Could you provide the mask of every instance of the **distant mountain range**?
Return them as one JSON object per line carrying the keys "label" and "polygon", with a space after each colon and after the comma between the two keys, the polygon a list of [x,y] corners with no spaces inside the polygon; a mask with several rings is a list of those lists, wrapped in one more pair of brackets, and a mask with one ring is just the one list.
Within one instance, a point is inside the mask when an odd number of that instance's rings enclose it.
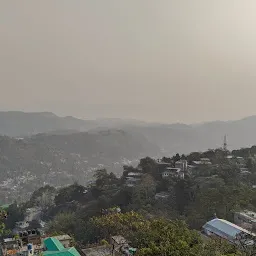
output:
{"label": "distant mountain range", "polygon": [[170,156],[176,153],[189,153],[193,151],[201,151],[222,146],[225,133],[228,139],[228,148],[232,149],[251,146],[256,144],[256,116],[248,117],[241,120],[224,122],[219,121],[193,125],[177,124],[157,124],[142,122],[135,120],[109,119],[91,120],[83,120],[72,117],[59,117],[51,113],[0,112],[0,135],[0,200],[7,202],[17,198],[28,197],[30,193],[45,182],[55,186],[62,186],[77,181],[83,184],[90,182],[96,169],[104,168],[121,175],[123,164],[136,164],[140,158],[147,156],[155,157]]}
{"label": "distant mountain range", "polygon": [[47,133],[53,135],[64,135],[87,131],[99,131],[111,129],[121,129],[132,134],[136,134],[137,138],[141,136],[157,148],[160,148],[159,154],[165,154],[170,155],[177,152],[182,153],[188,153],[192,151],[200,151],[212,148],[221,147],[223,142],[224,135],[226,134],[228,139],[228,147],[231,149],[250,146],[256,144],[256,115],[239,120],[233,121],[217,121],[194,125],[176,124],[167,124],[149,123],[135,120],[111,119],[85,120],[72,117],[60,117],[48,112],[36,113],[12,112],[0,112],[0,134],[15,137],[31,136],[40,133]]}
{"label": "distant mountain range", "polygon": [[144,122],[134,120],[110,119],[84,120],[72,117],[73,116],[60,117],[50,112],[29,113],[17,111],[11,111],[9,112],[0,112],[0,135],[6,135],[12,137],[21,137],[34,135],[40,133],[50,133],[54,134],[59,133],[68,133],[76,131],[87,131],[93,129],[99,128],[104,129],[120,127],[126,125],[134,125],[139,126],[147,124]]}

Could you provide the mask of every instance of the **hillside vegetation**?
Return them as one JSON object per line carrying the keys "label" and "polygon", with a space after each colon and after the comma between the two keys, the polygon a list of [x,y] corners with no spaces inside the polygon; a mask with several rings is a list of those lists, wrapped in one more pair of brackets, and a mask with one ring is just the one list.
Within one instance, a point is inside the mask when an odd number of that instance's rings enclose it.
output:
{"label": "hillside vegetation", "polygon": [[[20,210],[30,207],[41,207],[43,219],[48,222],[48,232],[55,234],[67,233],[73,236],[78,245],[85,246],[89,244],[98,244],[102,241],[108,240],[111,235],[123,235],[131,242],[132,246],[138,248],[138,255],[197,255],[228,256],[235,255],[252,256],[256,251],[256,247],[240,248],[219,240],[205,240],[200,231],[205,223],[216,216],[233,222],[234,212],[244,210],[256,211],[256,191],[254,187],[256,183],[256,146],[229,152],[220,149],[210,150],[203,152],[194,152],[187,155],[181,155],[177,154],[170,158],[164,157],[160,162],[148,157],[141,159],[137,167],[124,166],[123,175],[119,178],[112,172],[108,173],[105,169],[100,169],[95,172],[95,182],[86,187],[75,183],[69,186],[58,189],[48,186],[43,187],[33,193],[30,200],[20,206]],[[177,161],[186,159],[190,165],[203,158],[209,158],[211,165],[198,165],[185,175],[184,179],[174,176],[163,178],[161,174],[162,170],[162,163],[174,166]],[[127,186],[128,176],[132,173],[140,173],[141,180],[133,186]],[[156,199],[156,193],[168,193],[168,197],[162,200]],[[241,170],[241,166],[247,169],[246,174]]]}
{"label": "hillside vegetation", "polygon": [[78,181],[84,185],[88,184],[93,178],[94,172],[96,169],[104,167],[112,170],[116,175],[121,174],[122,166],[131,162],[137,160],[141,157],[148,155],[154,156],[160,150],[150,143],[141,135],[137,136],[120,130],[111,130],[103,132],[87,133],[75,133],[60,135],[55,135],[41,134],[30,138],[22,139],[16,139],[4,136],[0,137],[0,193],[2,200],[9,202],[14,198],[21,200],[28,197],[30,193],[44,184],[49,184],[53,186],[61,186],[71,184],[75,181]]}

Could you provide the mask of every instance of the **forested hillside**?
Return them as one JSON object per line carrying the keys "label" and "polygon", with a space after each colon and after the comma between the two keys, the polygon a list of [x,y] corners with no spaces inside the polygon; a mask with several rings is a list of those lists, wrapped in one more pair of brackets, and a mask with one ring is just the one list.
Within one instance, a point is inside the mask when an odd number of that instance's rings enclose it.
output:
{"label": "forested hillside", "polygon": [[137,161],[141,157],[149,155],[153,156],[160,152],[158,148],[150,143],[141,135],[136,136],[127,132],[116,130],[111,131],[90,133],[81,133],[58,135],[53,135],[41,134],[31,138],[21,139],[16,139],[8,137],[0,136],[0,194],[4,201],[12,201],[13,198],[20,200],[44,184],[50,184],[54,186],[61,186],[71,184],[75,181],[79,181],[83,185],[88,184],[93,178],[94,170],[104,167],[113,171],[116,175],[121,174],[122,166],[133,161]]}
{"label": "forested hillside", "polygon": [[[109,239],[109,235],[124,235],[134,247],[138,248],[137,255],[197,255],[201,256],[212,255],[220,255],[224,256],[237,255],[252,256],[256,248],[252,247],[246,248],[240,248],[219,240],[206,239],[201,233],[202,226],[208,221],[216,217],[233,222],[235,211],[249,210],[256,211],[256,192],[255,188],[256,180],[256,146],[229,152],[222,149],[210,150],[203,152],[194,152],[187,155],[181,155],[177,154],[170,158],[165,157],[158,161],[148,157],[141,159],[137,167],[124,166],[123,174],[119,179],[113,172],[109,173],[104,169],[97,170],[94,176],[95,182],[85,188],[77,183],[58,189],[48,186],[43,187],[33,193],[30,200],[19,207],[20,211],[29,207],[40,207],[44,221],[48,222],[48,232],[55,234],[67,233],[73,236],[77,244],[83,246],[90,244],[98,244]],[[162,177],[163,166],[174,166],[181,161],[188,161],[189,170],[183,179],[177,176]],[[131,184],[131,176],[140,177],[138,182]],[[207,161],[207,164],[199,164],[200,161]],[[157,197],[162,194],[166,197]]]}

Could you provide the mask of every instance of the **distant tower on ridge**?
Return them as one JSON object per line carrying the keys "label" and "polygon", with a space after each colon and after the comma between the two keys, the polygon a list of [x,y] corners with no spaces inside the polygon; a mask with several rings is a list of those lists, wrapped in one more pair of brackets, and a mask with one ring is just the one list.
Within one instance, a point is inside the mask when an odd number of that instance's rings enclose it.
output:
{"label": "distant tower on ridge", "polygon": [[223,149],[226,153],[227,149],[227,137],[225,134],[223,144]]}

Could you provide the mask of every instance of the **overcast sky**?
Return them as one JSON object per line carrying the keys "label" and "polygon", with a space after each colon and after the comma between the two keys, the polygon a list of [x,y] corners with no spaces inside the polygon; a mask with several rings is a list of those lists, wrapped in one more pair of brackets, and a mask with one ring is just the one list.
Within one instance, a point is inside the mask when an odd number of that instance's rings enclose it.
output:
{"label": "overcast sky", "polygon": [[0,110],[47,111],[51,111],[59,115],[71,115],[84,118],[112,117],[133,118],[151,121],[192,123],[210,120],[219,120],[236,119],[256,113],[256,0],[99,0],[37,0],[0,0]]}

